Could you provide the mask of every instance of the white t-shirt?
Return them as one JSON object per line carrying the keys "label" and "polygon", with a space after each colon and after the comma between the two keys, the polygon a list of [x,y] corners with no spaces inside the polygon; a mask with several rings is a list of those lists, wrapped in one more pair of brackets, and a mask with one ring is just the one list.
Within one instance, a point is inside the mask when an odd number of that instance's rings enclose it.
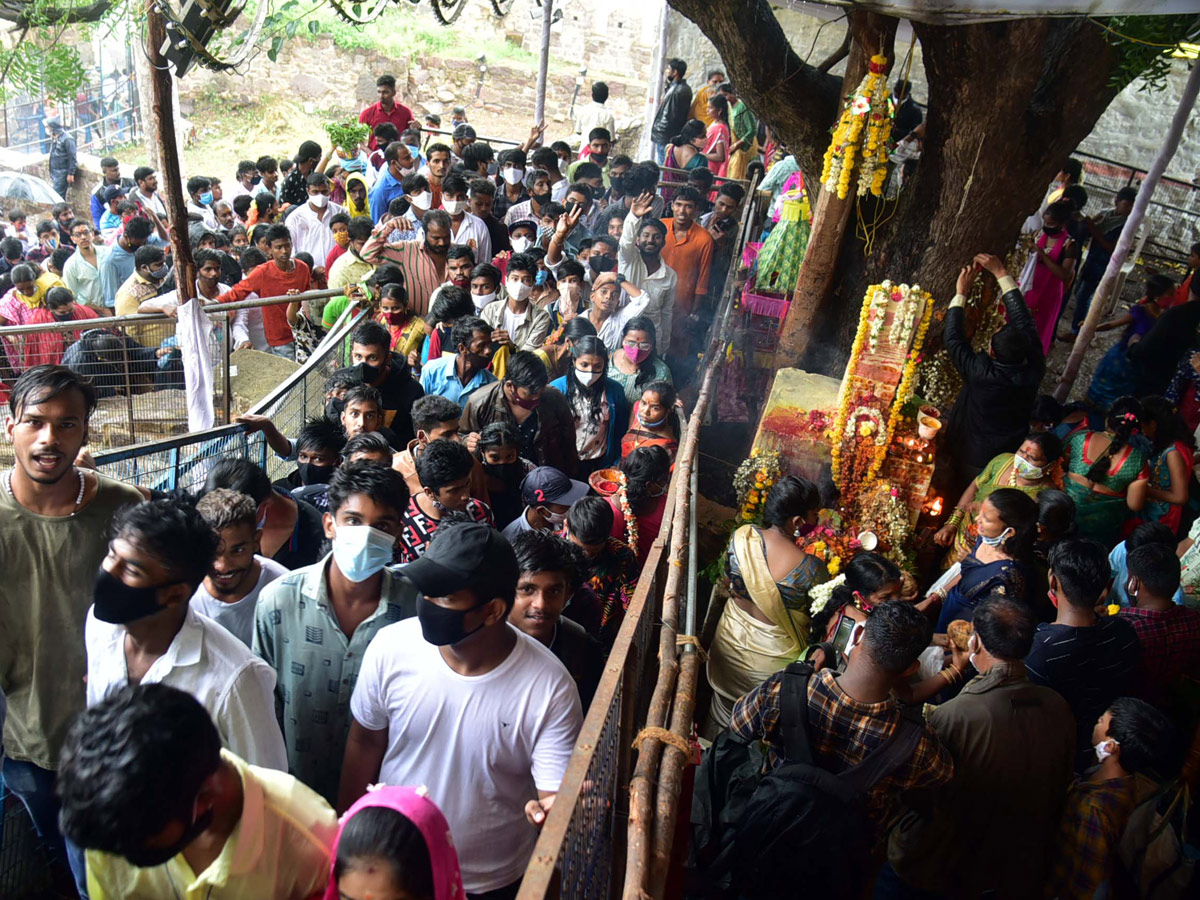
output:
{"label": "white t-shirt", "polygon": [[213,596],[201,582],[190,601],[191,608],[221,625],[247,646],[251,646],[253,634],[255,610],[259,594],[266,585],[291,571],[274,560],[256,554],[254,558],[261,566],[260,576],[255,586],[245,597],[233,603],[226,603]]}
{"label": "white t-shirt", "polygon": [[506,302],[503,309],[502,322],[504,328],[515,343],[515,336],[517,331],[525,322],[529,312],[528,306],[524,312],[519,314],[513,313]]}
{"label": "white t-shirt", "polygon": [[520,879],[529,862],[539,832],[525,820],[524,805],[541,791],[555,792],[559,787],[583,719],[578,691],[567,670],[547,648],[514,628],[517,644],[504,662],[486,675],[467,677],[455,673],[442,658],[439,648],[423,640],[419,619],[415,617],[382,628],[366,650],[351,701],[352,716],[371,731],[388,730],[388,747],[378,781],[395,786],[425,786],[446,817],[458,852],[465,890],[476,893],[499,889]]}

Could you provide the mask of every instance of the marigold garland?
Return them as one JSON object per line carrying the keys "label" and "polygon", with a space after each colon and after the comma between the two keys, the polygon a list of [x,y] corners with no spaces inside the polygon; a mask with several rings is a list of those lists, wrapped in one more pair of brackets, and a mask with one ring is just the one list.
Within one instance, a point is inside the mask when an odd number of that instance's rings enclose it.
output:
{"label": "marigold garland", "polygon": [[742,522],[755,521],[761,514],[767,496],[770,490],[783,475],[783,467],[781,454],[775,450],[759,451],[756,447],[751,454],[739,467],[734,476],[733,483],[738,496]]}
{"label": "marigold garland", "polygon": [[821,181],[825,189],[843,199],[847,196],[856,158],[860,157],[857,193],[861,197],[869,192],[880,197],[887,177],[888,148],[891,132],[893,111],[886,79],[887,57],[876,55],[870,59],[868,72],[846,103],[825,155]]}

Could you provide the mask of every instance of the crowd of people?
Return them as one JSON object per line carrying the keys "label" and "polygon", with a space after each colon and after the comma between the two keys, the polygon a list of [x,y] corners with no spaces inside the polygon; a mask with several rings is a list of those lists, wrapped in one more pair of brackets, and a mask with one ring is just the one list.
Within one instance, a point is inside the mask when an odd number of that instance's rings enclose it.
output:
{"label": "crowd of people", "polygon": [[[85,217],[64,202],[34,231],[15,213],[0,246],[0,325],[80,321],[79,331],[3,338],[0,357],[15,463],[0,489],[0,685],[7,700],[3,776],[86,898],[514,898],[664,515],[694,353],[729,266],[747,166],[763,152],[777,193],[797,170],[717,70],[694,95],[676,58],[652,126],[657,162],[621,155],[602,82],[577,117],[575,136],[545,145],[540,123],[522,145],[495,152],[455,108],[448,142],[433,114],[418,122],[386,74],[360,120],[372,130],[361,148],[327,148],[305,140],[292,160],[243,160],[231,181],[195,174],[185,184],[199,298],[220,303],[332,288],[344,296],[239,310],[228,323],[235,344],[301,361],[353,302],[365,311],[324,385],[324,413],[288,435],[264,415],[238,419],[269,445],[275,477],[248,458],[213,459],[194,495],[121,482],[97,471],[84,452],[107,358],[123,349],[159,384],[182,373],[201,349],[103,325],[114,314],[195,312],[179,302],[156,172],[139,167],[128,180],[111,157]],[[770,489],[762,524],[738,528],[724,558],[730,593],[707,658],[709,761],[762,741],[762,769],[742,784],[786,791],[794,762],[863,780],[846,809],[868,821],[875,897],[1095,897],[1113,884],[1118,843],[1135,808],[1180,770],[1182,751],[1178,680],[1200,675],[1200,553],[1189,507],[1195,427],[1200,421],[1197,289],[1149,280],[1145,300],[1104,326],[1128,329],[1083,403],[1063,407],[1037,392],[1066,297],[1087,309],[1093,253],[1110,252],[1114,223],[1129,206],[1089,219],[1067,165],[1061,197],[1048,194],[1021,284],[990,254],[964,268],[944,326],[946,346],[965,383],[948,423],[944,472],[958,501],[937,536],[947,574],[926,586],[879,553],[859,551],[836,578],[796,545],[815,525],[824,490],[792,475]],[[961,311],[981,270],[995,276],[1008,316],[987,353],[972,352]],[[741,896],[761,897],[771,873],[790,872],[784,842],[743,838]],[[1070,232],[1093,242],[1075,283]]]}

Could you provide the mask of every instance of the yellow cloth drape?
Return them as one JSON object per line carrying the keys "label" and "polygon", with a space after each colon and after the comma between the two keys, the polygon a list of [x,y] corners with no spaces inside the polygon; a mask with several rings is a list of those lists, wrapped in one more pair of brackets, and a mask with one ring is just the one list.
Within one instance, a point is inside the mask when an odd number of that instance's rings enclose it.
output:
{"label": "yellow cloth drape", "polygon": [[[346,194],[346,207],[350,217],[370,216],[369,191],[365,177],[359,173],[351,173],[346,178],[345,186]],[[361,205],[356,204],[352,199],[350,191],[351,184],[356,181],[361,183],[366,193]]]}

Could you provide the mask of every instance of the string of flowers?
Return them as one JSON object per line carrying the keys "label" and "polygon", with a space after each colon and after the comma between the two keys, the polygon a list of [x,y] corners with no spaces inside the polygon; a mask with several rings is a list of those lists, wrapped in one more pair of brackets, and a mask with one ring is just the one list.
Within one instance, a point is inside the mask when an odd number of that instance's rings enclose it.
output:
{"label": "string of flowers", "polygon": [[839,394],[837,412],[830,433],[832,439],[830,448],[833,480],[840,488],[842,483],[841,472],[842,441],[841,437],[849,415],[853,391],[853,383],[863,346],[866,340],[870,315],[873,307],[874,285],[867,292],[860,314],[860,319]]}
{"label": "string of flowers", "polygon": [[815,616],[827,606],[834,591],[847,581],[845,574],[840,574],[830,580],[809,589],[810,609],[810,616]]}
{"label": "string of flowers", "polygon": [[618,478],[620,486],[618,493],[618,502],[624,518],[626,527],[626,536],[628,545],[636,552],[638,548],[638,539],[639,535],[637,519],[628,500],[627,492],[628,482],[625,473],[618,470]]}
{"label": "string of flowers", "polygon": [[761,451],[755,447],[749,457],[741,463],[734,476],[733,482],[738,498],[742,521],[747,522],[754,521],[760,516],[770,489],[783,475],[782,455],[777,451],[771,450]]}
{"label": "string of flowers", "polygon": [[857,156],[861,157],[857,194],[862,197],[869,192],[880,197],[887,175],[888,149],[893,113],[886,79],[887,57],[876,55],[871,58],[867,73],[846,103],[825,154],[821,180],[825,189],[843,199],[847,196]]}

